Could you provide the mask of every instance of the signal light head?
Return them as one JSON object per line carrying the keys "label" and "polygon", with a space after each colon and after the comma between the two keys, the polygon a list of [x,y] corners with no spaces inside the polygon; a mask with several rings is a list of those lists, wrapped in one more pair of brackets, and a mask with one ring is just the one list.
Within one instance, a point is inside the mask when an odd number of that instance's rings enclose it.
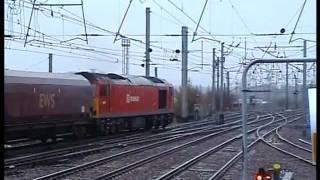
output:
{"label": "signal light head", "polygon": [[261,175],[259,174],[257,175],[255,180],[271,180],[271,176],[269,175]]}

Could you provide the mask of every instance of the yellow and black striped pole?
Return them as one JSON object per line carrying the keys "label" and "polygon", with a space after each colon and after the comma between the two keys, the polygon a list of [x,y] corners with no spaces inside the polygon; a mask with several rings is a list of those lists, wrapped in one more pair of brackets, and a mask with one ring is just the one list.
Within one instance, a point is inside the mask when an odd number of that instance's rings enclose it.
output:
{"label": "yellow and black striped pole", "polygon": [[315,166],[316,162],[316,160],[317,156],[316,158],[317,151],[316,153],[317,149],[317,140],[316,139],[317,133],[312,133],[312,161]]}

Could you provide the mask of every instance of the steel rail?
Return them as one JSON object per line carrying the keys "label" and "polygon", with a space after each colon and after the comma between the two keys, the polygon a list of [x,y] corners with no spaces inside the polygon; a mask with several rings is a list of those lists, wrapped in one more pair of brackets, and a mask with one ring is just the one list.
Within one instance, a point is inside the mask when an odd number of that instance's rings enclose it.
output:
{"label": "steel rail", "polygon": [[310,160],[304,158],[288,151],[282,149],[270,143],[263,139],[262,140],[262,141],[271,147],[285,154],[289,155],[298,159],[302,161],[312,165],[312,166],[316,166],[316,164],[315,164]]}
{"label": "steel rail", "polygon": [[[237,140],[242,137],[242,134],[239,134],[239,135],[227,141],[222,143],[195,157],[186,162],[171,170],[159,177],[155,180],[167,180],[173,178],[173,177],[186,169],[202,159],[209,156],[213,153],[214,153],[230,143],[231,143],[236,140]],[[260,126],[255,128],[254,128],[247,133],[251,133],[256,130],[262,127]],[[261,126],[268,126],[269,124],[274,122],[274,118],[276,117],[273,117],[273,120],[270,122]],[[237,155],[241,155],[242,154],[242,150],[241,152]],[[281,119],[275,122],[281,121],[284,119]],[[269,116],[271,117],[272,115],[270,114]],[[259,139],[258,137],[257,141]]]}
{"label": "steel rail", "polygon": [[[147,163],[151,161],[172,153],[173,153],[179,150],[187,147],[191,145],[200,143],[219,134],[230,131],[237,128],[241,127],[240,125],[226,130],[225,131],[221,131],[218,133],[214,133],[209,135],[192,141],[178,146],[165,151],[154,155],[143,159],[139,161],[135,162],[120,168],[108,173],[102,175],[94,179],[97,180],[110,179],[118,176],[135,168]],[[241,135],[240,135],[235,136],[235,137],[224,142],[222,146],[221,144],[219,145],[214,147],[216,148],[211,151],[216,151],[220,148],[224,147],[224,145],[241,138]],[[271,118],[269,117],[265,118],[267,119]]]}
{"label": "steel rail", "polygon": [[[233,142],[242,138],[242,134],[240,134],[228,140],[213,147],[197,156],[189,160],[173,169],[167,172],[156,179],[157,180],[165,180],[172,179],[173,177],[186,169],[196,163],[202,159],[207,157],[214,153]],[[256,130],[259,127],[256,127],[249,131],[248,133],[250,133]],[[272,116],[268,117],[271,118],[272,118]]]}
{"label": "steel rail", "polygon": [[[147,146],[147,147],[143,146],[145,147],[140,147],[144,149],[136,148],[137,149],[139,149],[135,151],[135,149],[131,150],[126,151],[122,153],[119,153],[115,155],[100,159],[87,163],[80,165],[67,169],[57,172],[44,176],[37,178],[40,179],[50,179],[65,176],[75,173],[83,169],[87,169],[88,168],[97,166],[108,160],[113,160],[129,154],[137,153],[149,148],[151,149],[153,147]],[[186,134],[186,136],[192,136],[195,134],[208,134],[209,131],[207,130],[201,130],[203,131],[198,131],[200,132]],[[238,128],[242,126],[240,125],[237,125],[232,128]],[[211,131],[216,133],[218,131],[216,130],[211,130]],[[162,144],[156,143],[159,147]],[[266,115],[262,115],[261,117],[266,117]],[[248,124],[255,123],[253,122],[249,122]],[[174,139],[171,140],[174,141]],[[156,146],[157,145],[153,146],[156,147]],[[258,120],[261,121],[263,120]],[[178,139],[177,137],[176,140]],[[164,144],[166,143],[165,141]]]}
{"label": "steel rail", "polygon": [[[162,142],[158,142],[153,144],[130,150],[107,157],[90,162],[80,165],[67,169],[44,176],[37,178],[37,180],[44,179],[53,179],[66,176],[77,172],[81,170],[86,169],[93,167],[95,167],[107,161],[114,160],[119,158],[125,156],[135,153],[141,152],[144,150],[150,149],[154,147],[156,147],[169,142],[177,140],[177,138],[175,139],[170,139],[161,143]],[[222,133],[229,130],[225,130],[218,132],[215,131],[213,134],[219,135],[217,134]],[[231,128],[234,129],[238,128],[242,125],[238,125],[238,126]],[[194,135],[190,133],[189,136],[190,136]],[[206,137],[210,138],[207,136],[206,136]],[[230,128],[229,131],[231,130]]]}
{"label": "steel rail", "polygon": [[[120,139],[115,140],[111,139],[107,139],[97,142],[93,144],[89,144],[71,147],[50,151],[33,154],[20,157],[13,158],[5,160],[5,168],[15,167],[49,161],[52,160],[85,154],[91,153],[114,148],[145,143],[149,141],[155,141],[149,138],[154,138],[161,137],[155,140],[167,139],[174,135],[178,136],[183,134],[188,135],[195,134],[193,135],[204,133],[200,131],[198,132],[193,132],[198,129],[190,128],[186,131],[172,132],[164,132],[159,134],[153,135],[147,137],[148,139],[146,140],[143,140],[147,138],[141,134],[129,136],[123,136],[117,137]],[[217,126],[213,128],[205,128],[208,129],[214,129],[218,130],[223,128],[225,126]],[[116,144],[109,146],[104,147],[100,147],[94,148],[97,146],[103,146],[102,145],[111,144]],[[86,150],[80,150],[83,148],[88,148],[88,146],[95,146],[93,148]],[[199,129],[200,130],[206,130],[204,129]],[[191,134],[188,132],[192,132]],[[207,132],[210,133],[210,131]],[[162,136],[167,136],[163,137]]]}
{"label": "steel rail", "polygon": [[60,159],[74,157],[86,154],[90,154],[107,150],[124,147],[130,145],[134,145],[146,143],[150,142],[154,142],[159,140],[163,140],[171,138],[180,137],[178,136],[171,137],[170,135],[169,137],[164,137],[153,139],[139,140],[131,141],[124,141],[129,143],[119,143],[112,145],[81,150],[78,151],[74,150],[70,150],[70,152],[60,151],[40,156],[30,156],[32,157],[27,156],[26,158],[20,159],[5,163],[5,168],[15,167],[20,166],[24,166],[32,164],[38,164],[42,162],[49,162],[56,161]]}
{"label": "steel rail", "polygon": [[316,62],[316,58],[302,58],[298,59],[260,59],[252,61],[245,67],[242,76],[242,112],[243,126],[242,130],[244,135],[243,138],[242,146],[243,152],[243,166],[242,171],[243,169],[242,176],[242,180],[247,180],[247,139],[246,135],[247,129],[246,122],[247,124],[247,94],[249,91],[247,88],[247,75],[250,68],[254,65],[260,63],[264,64],[269,63],[269,64],[274,63],[292,63],[301,62],[305,63],[310,62]]}
{"label": "steel rail", "polygon": [[[171,139],[159,142],[154,143],[150,145],[145,145],[147,146],[140,147],[120,153],[103,158],[93,161],[80,165],[64,170],[47,175],[37,178],[34,180],[50,179],[54,179],[63,177],[88,168],[95,167],[107,161],[115,160],[115,159],[136,153],[141,152],[145,150],[151,149],[158,146],[172,141],[177,140],[177,138],[171,138]],[[207,138],[211,137],[211,136],[219,134],[219,132],[217,132],[206,136],[205,137]],[[192,141],[188,143],[194,143],[194,141]],[[199,138],[204,140],[204,137],[203,137],[201,138]]]}
{"label": "steel rail", "polygon": [[[187,131],[177,132],[167,132],[159,134],[146,137],[135,137],[119,141],[112,141],[107,143],[103,142],[96,143],[96,145],[102,146],[101,143],[105,144],[114,144],[109,146],[99,147],[82,150],[76,150],[80,148],[86,147],[89,145],[85,145],[67,148],[47,152],[39,153],[22,157],[15,158],[5,161],[5,168],[8,168],[20,166],[44,162],[55,161],[59,159],[73,157],[86,154],[89,154],[102,151],[126,146],[130,145],[134,145],[157,141],[162,139],[166,139],[174,137],[178,137],[182,138],[182,136],[189,137],[187,136],[207,134],[214,132],[218,130],[223,130],[230,127],[226,126],[214,126],[212,127],[208,127],[204,129],[199,129],[199,131],[195,131],[195,128]],[[160,136],[160,138],[156,137]],[[155,139],[152,138],[157,138]]]}
{"label": "steel rail", "polygon": [[[209,180],[215,180],[221,178],[225,172],[241,158],[243,154],[243,151],[241,151],[231,159],[223,166],[218,170],[216,171],[214,175],[209,178]],[[253,142],[248,145],[249,150],[251,150],[253,146],[257,144],[258,142],[262,141],[264,137],[272,133],[277,127],[276,127],[267,132],[258,138]],[[301,119],[301,117],[298,117],[294,119],[293,118],[292,122],[295,121],[299,119]],[[280,126],[282,126],[281,124]]]}
{"label": "steel rail", "polygon": [[50,174],[36,178],[35,180],[50,179],[55,179],[60,178],[79,171],[85,169],[97,166],[104,163],[104,162],[117,159],[130,154],[141,152],[144,150],[151,149],[151,148],[177,140],[177,138],[170,138],[170,139],[158,142],[143,146],[143,147],[136,148],[119,153],[103,158],[99,159],[86,163],[73,167],[66,169]]}
{"label": "steel rail", "polygon": [[303,143],[311,146],[312,144],[311,143],[306,141],[302,139],[298,139],[299,141]]}
{"label": "steel rail", "polygon": [[307,148],[301,146],[294,143],[280,135],[279,130],[281,128],[277,128],[276,131],[276,133],[279,138],[280,139],[285,142],[299,149],[312,153],[312,150],[311,149],[307,149]]}

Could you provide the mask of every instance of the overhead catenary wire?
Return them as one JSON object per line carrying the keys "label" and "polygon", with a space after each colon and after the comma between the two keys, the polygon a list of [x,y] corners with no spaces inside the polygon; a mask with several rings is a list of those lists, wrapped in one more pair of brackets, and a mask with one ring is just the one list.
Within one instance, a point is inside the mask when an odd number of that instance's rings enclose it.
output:
{"label": "overhead catenary wire", "polygon": [[119,40],[117,38],[120,33],[120,31],[126,17],[130,7],[132,3],[132,0],[130,0],[129,4],[124,15],[124,17],[123,17],[118,30],[116,33],[115,38],[113,42],[114,44],[116,40]]}
{"label": "overhead catenary wire", "polygon": [[[119,52],[122,50],[114,49],[110,48],[110,49],[102,47],[89,45],[85,45],[80,42],[72,41],[73,42],[64,41],[58,38],[61,36],[66,36],[64,37],[72,36],[81,38],[87,34],[55,34],[55,35],[50,34],[46,34],[40,31],[39,27],[37,27],[35,36],[32,34],[30,34],[29,38],[34,38],[36,39],[29,42],[36,46],[40,46],[42,41],[44,46],[42,47],[48,46],[48,49],[53,48],[60,48],[65,50],[67,49],[74,52],[82,52],[87,54],[91,56],[96,55],[97,57],[109,55],[113,58],[119,57]],[[166,60],[163,64],[168,63],[168,66],[175,65],[179,65],[179,62],[170,62],[169,57],[175,57],[179,60],[179,55],[175,55],[175,49],[169,46],[158,46],[158,42],[154,42],[152,45],[154,49],[150,57],[154,58],[154,64],[158,64],[160,66],[160,61]],[[291,36],[287,33],[282,35],[278,34],[269,33],[263,34],[254,34],[248,33],[250,34],[198,34],[204,37],[210,37],[211,35],[225,37],[246,37],[251,36],[258,37]],[[98,31],[86,35],[91,38],[104,36],[108,37],[113,36],[117,33],[111,31],[107,33],[106,28],[101,29],[99,28],[103,28],[93,24],[87,26],[92,30]],[[64,10],[64,8],[60,8],[62,12],[55,13],[55,18],[62,18],[69,22],[73,22],[74,24],[81,25],[81,19],[72,15],[69,17],[64,15],[67,11]],[[239,54],[244,47],[240,45],[236,49],[231,42],[229,52],[233,51],[230,55],[234,59],[241,59],[242,55]],[[191,52],[189,53],[192,64],[199,64],[201,57],[195,52]],[[132,53],[132,58],[138,59],[136,61],[143,61],[144,58],[143,51],[136,51]],[[151,34],[151,36],[167,37],[180,38],[180,34],[161,34]],[[6,42],[15,42],[18,37],[19,33],[14,32],[11,34],[11,38],[6,38]],[[141,41],[134,42],[136,49],[144,49],[144,47],[139,46],[144,43],[145,42]],[[259,49],[246,48],[250,52],[251,51],[259,56]],[[123,34],[124,36],[135,37],[143,36],[143,34],[131,34]],[[39,10],[42,13],[50,16],[47,9],[43,11]],[[205,51],[203,52],[205,55],[204,60],[207,61],[206,55],[210,53]],[[25,30],[22,25],[27,25],[22,23],[19,27]],[[309,35],[313,35],[316,33],[304,33],[304,35],[311,34]],[[295,52],[299,53],[298,51],[292,50],[293,54]],[[169,19],[174,22],[176,21],[171,18]],[[44,38],[41,41],[40,36]],[[22,2],[24,3],[24,1],[19,1],[19,3]],[[90,21],[85,23],[90,24]],[[26,34],[23,32],[19,34]],[[293,55],[289,53],[288,56]],[[265,41],[260,43],[266,43]],[[45,9],[41,7],[40,9]],[[206,69],[203,71],[207,71]]]}
{"label": "overhead catenary wire", "polygon": [[291,42],[293,41],[291,41],[294,34],[299,21],[302,14],[304,8],[307,0],[304,0],[304,3],[303,4],[300,12],[297,20],[294,28],[291,34],[291,36],[289,40],[289,45]]}
{"label": "overhead catenary wire", "polygon": [[[75,44],[77,43],[71,43],[67,44],[64,48],[72,48],[70,49],[74,48],[73,49],[75,48],[79,50],[84,50],[88,51],[88,49],[86,48],[76,47]],[[54,44],[59,45],[61,48],[61,41],[59,39],[53,38],[58,41],[60,42],[54,43],[51,42],[49,43],[42,42],[44,43],[50,46],[50,45],[52,46]],[[161,48],[161,47],[154,45],[150,45],[157,48]],[[40,32],[39,32],[31,28],[30,29],[39,33],[42,33]],[[89,49],[89,51],[94,51],[96,50]],[[163,48],[161,49],[165,49],[167,50],[169,49]],[[31,40],[34,41],[39,41],[37,40]],[[46,36],[51,37],[51,36],[46,35]],[[173,52],[174,50],[172,49],[171,51]]]}
{"label": "overhead catenary wire", "polygon": [[[206,0],[202,11],[199,19],[197,24],[196,29],[194,33],[194,37],[193,35],[192,41],[193,41],[195,36],[196,36],[198,28],[200,23],[205,9],[208,2],[208,0]],[[209,33],[211,34],[210,31]]]}

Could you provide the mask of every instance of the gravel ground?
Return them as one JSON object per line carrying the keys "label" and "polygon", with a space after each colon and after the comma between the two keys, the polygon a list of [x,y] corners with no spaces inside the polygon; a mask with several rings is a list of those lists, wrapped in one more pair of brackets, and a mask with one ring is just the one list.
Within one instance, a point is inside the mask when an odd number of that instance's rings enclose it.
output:
{"label": "gravel ground", "polygon": [[[294,179],[301,180],[316,180],[316,167],[309,164],[301,161],[289,155],[284,154],[277,150],[272,148],[261,142],[249,153],[248,164],[248,171],[251,179],[254,175],[260,166],[266,169],[271,168],[272,164],[276,162],[280,163],[282,168],[290,170],[294,172]],[[305,125],[302,120],[299,120],[287,125],[280,129],[280,133],[284,138],[288,139],[293,142],[306,147],[306,144],[302,143],[298,140],[299,138],[304,139],[303,132]],[[241,161],[229,170],[224,177],[225,180],[231,180],[238,179],[242,169]],[[295,148],[293,153],[298,153]],[[311,158],[311,154],[309,154],[309,159]],[[286,148],[285,150],[291,150]]]}
{"label": "gravel ground", "polygon": [[[229,160],[239,152],[241,151],[241,146],[242,142],[241,139],[237,141],[232,143],[215,153],[203,159],[199,162],[193,165],[187,170],[182,173],[176,177],[175,176],[175,180],[186,179],[207,179],[209,178],[218,170]],[[256,139],[256,137],[255,133],[252,133],[252,134],[248,136],[248,144]]]}
{"label": "gravel ground", "polygon": [[70,180],[83,179],[88,179],[88,180],[101,175],[107,172],[111,172],[111,171],[122,167],[142,159],[153,155],[164,151],[174,147],[188,142],[196,139],[200,137],[201,136],[196,136],[189,138],[178,141],[158,147],[147,150],[140,153],[137,153],[133,155],[130,155],[124,158],[122,158],[118,160],[114,160],[97,167],[89,169],[89,170],[81,172],[80,174],[76,174],[68,176],[66,179]]}
{"label": "gravel ground", "polygon": [[[282,153],[268,146],[263,143],[258,143],[255,147],[253,151],[250,151],[248,162],[248,172],[250,179],[254,179],[253,178],[259,167],[263,167],[267,169],[271,168],[273,163],[277,162],[281,164],[281,168],[290,170],[294,172],[294,179],[301,180],[316,180],[316,167],[301,161],[288,155]],[[242,172],[242,163],[241,165],[242,158],[241,160],[226,173],[223,179],[226,180],[231,180],[240,179]]]}
{"label": "gravel ground", "polygon": [[[229,132],[231,133],[226,133],[216,137],[214,137],[200,144],[193,146],[188,147],[188,148],[172,154],[165,158],[155,160],[140,167],[133,170],[128,173],[124,174],[119,177],[121,179],[139,180],[150,179],[154,177],[157,177],[169,170],[176,167],[186,161],[204,152],[210,148],[215,146],[219,144],[232,137],[241,133],[241,128],[240,130]],[[241,141],[239,141],[235,143],[234,142],[235,146],[230,149],[226,151],[233,151],[241,147]],[[217,157],[219,162],[223,157],[225,160],[226,153],[222,151],[222,155],[218,153]],[[254,133],[249,139],[255,138]],[[203,176],[202,172],[197,174],[200,176]],[[194,172],[200,168],[195,168],[197,169],[191,170]],[[234,155],[238,152],[233,152]],[[211,164],[209,163],[205,163],[206,165]],[[186,176],[189,177],[189,175]]]}
{"label": "gravel ground", "polygon": [[129,173],[121,175],[120,179],[141,180],[147,179],[151,179],[153,177],[157,177],[169,170],[196,156],[207,150],[212,147],[223,142],[229,138],[235,135],[240,133],[240,131],[232,131],[234,132],[226,133],[225,134],[215,137],[211,138],[208,140],[199,144],[192,146],[189,147],[172,154],[168,155],[167,157],[155,160],[140,167],[133,170]]}
{"label": "gravel ground", "polygon": [[[10,158],[24,155],[28,155],[41,152],[59,149],[62,149],[68,147],[77,146],[85,144],[90,144],[95,145],[93,144],[107,143],[111,141],[123,141],[125,135],[127,138],[136,137],[140,137],[147,136],[151,135],[150,132],[146,132],[142,131],[143,132],[138,132],[135,134],[127,132],[124,132],[118,135],[109,135],[104,137],[92,138],[85,139],[79,140],[72,140],[68,139],[64,141],[59,142],[55,144],[38,144],[34,146],[27,146],[23,148],[15,149],[5,149],[5,156],[6,158]],[[15,144],[15,146],[25,144],[23,145],[27,145],[31,143],[29,142],[25,142],[23,143],[19,143]]]}
{"label": "gravel ground", "polygon": [[18,180],[23,179],[27,180],[28,179],[32,179],[48,174],[52,173],[81,164],[100,158],[108,156],[131,149],[132,149],[139,146],[131,146],[129,147],[125,147],[121,149],[114,149],[108,150],[102,153],[99,153],[81,157],[77,157],[75,158],[62,160],[56,163],[49,164],[45,165],[41,165],[29,168],[25,168],[21,169],[20,168],[9,170],[4,172],[4,178],[9,180],[13,179]]}
{"label": "gravel ground", "polygon": [[[225,133],[218,137],[214,137],[207,141],[197,145],[189,147],[178,152],[168,155],[167,157],[155,160],[120,176],[118,179],[138,180],[151,179],[160,175],[214,146],[223,142],[232,135]],[[298,172],[302,176],[295,176],[299,179],[310,180],[302,174],[315,174],[315,168],[309,165],[291,157],[263,144],[259,143],[256,148],[249,153],[249,171],[252,176],[255,173],[258,167],[264,167],[269,168],[273,162],[280,162],[283,167]],[[117,149],[108,150],[102,153],[97,153],[90,155],[69,159],[62,160],[60,163],[51,164],[24,169],[16,169],[5,172],[5,179],[32,179],[38,177],[81,164],[129,150],[142,145],[137,145],[135,146],[129,146]],[[195,136],[175,142],[166,144],[149,150],[122,158],[118,160],[113,160],[106,163],[95,168],[68,176],[64,179],[72,180],[79,179],[90,179],[132,163],[144,158],[151,156],[187,142],[191,141],[200,137],[201,136]],[[238,152],[234,152],[241,147],[241,142],[239,141],[232,146],[220,151],[196,164],[186,171],[181,174],[174,179],[206,179],[212,175],[220,166]],[[299,142],[298,138],[301,138],[302,133],[297,133],[297,125],[292,124],[292,126],[284,127],[280,132],[283,137],[288,138],[292,138]],[[225,179],[240,179],[241,175],[241,160],[225,174]],[[230,133],[239,134],[241,130]],[[298,166],[304,166],[303,170],[299,169]],[[296,133],[291,135],[290,132]],[[306,146],[306,144],[301,143],[302,145]],[[296,128],[293,132],[292,128]]]}
{"label": "gravel ground", "polygon": [[211,176],[224,164],[235,155],[239,152],[239,147],[241,147],[241,141],[237,141],[215,153],[212,155],[206,158],[195,164],[186,171],[185,171],[175,178],[175,180],[182,179],[207,179]]}
{"label": "gravel ground", "polygon": [[[113,149],[103,151],[103,152],[80,156],[67,158],[68,159],[62,159],[56,162],[38,165],[31,167],[20,167],[12,169],[5,171],[5,175],[4,173],[6,179],[19,179],[23,178],[27,179],[31,179],[55,172],[61,170],[91,161],[96,159],[100,159],[100,158],[109,156],[122,152],[139,147],[143,144],[138,144],[140,145],[132,145],[125,147],[121,147]],[[143,143],[144,145],[147,144],[153,143],[152,141],[148,143]]]}
{"label": "gravel ground", "polygon": [[296,144],[304,147],[311,150],[311,145],[306,144],[300,141],[299,139],[302,139],[307,141],[310,142],[310,138],[309,140],[305,140],[307,139],[304,135],[303,130],[305,127],[305,121],[304,123],[302,119],[291,124],[287,125],[280,129],[279,134],[283,137],[292,142]]}
{"label": "gravel ground", "polygon": [[205,151],[209,148],[221,143],[233,135],[241,133],[240,129],[239,131],[235,131],[231,132],[231,134],[227,134],[227,133],[212,139],[208,140],[200,145],[192,146],[187,149],[182,150],[171,155],[165,158],[155,160],[131,171],[128,173],[124,174],[119,177],[121,179],[149,179],[153,177],[156,177],[160,175],[169,169],[173,168],[182,163],[190,159],[190,157],[193,157]]}

